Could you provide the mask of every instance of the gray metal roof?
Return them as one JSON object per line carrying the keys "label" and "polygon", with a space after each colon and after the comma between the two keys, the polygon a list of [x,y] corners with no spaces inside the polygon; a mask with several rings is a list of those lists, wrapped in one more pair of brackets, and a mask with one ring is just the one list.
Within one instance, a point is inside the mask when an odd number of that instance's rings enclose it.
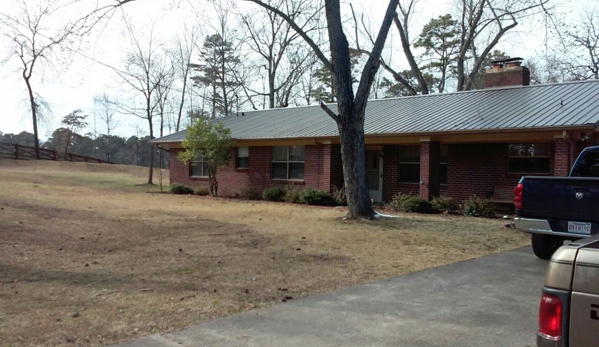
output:
{"label": "gray metal roof", "polygon": [[[365,135],[386,134],[399,134],[403,135],[465,131],[478,131],[520,129],[532,129],[542,127],[564,127],[599,123],[599,80],[542,85],[512,87],[388,99],[370,100],[367,106],[365,121]],[[338,135],[338,129],[334,121],[318,106],[299,107],[249,111],[217,119],[231,129],[232,137],[239,140],[260,139],[280,139],[330,137]],[[155,143],[170,143],[183,141],[185,134],[185,130],[151,141]],[[335,112],[337,105],[328,105]]]}

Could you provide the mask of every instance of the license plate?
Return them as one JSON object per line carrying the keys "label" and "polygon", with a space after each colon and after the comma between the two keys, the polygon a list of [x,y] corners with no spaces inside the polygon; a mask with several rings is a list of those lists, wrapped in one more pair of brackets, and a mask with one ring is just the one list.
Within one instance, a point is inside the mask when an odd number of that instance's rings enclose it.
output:
{"label": "license plate", "polygon": [[568,232],[582,234],[590,235],[591,233],[591,223],[581,222],[577,222],[569,221],[568,224]]}

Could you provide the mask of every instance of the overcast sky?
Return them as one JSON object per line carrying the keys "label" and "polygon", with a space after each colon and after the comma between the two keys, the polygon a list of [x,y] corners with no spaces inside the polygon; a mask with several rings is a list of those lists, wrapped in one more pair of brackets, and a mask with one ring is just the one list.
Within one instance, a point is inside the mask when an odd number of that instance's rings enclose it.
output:
{"label": "overcast sky", "polygon": [[[70,54],[58,55],[52,66],[39,66],[34,73],[34,89],[49,103],[52,112],[46,120],[41,124],[40,137],[45,140],[55,128],[59,127],[61,118],[76,109],[81,109],[91,117],[99,111],[94,106],[93,97],[105,91],[109,94],[119,93],[119,82],[115,73],[108,66],[122,69],[124,56],[129,44],[129,40],[124,33],[121,16],[119,11],[102,31],[98,30],[82,44],[81,54]],[[154,22],[161,40],[166,41],[183,28],[184,24],[203,23],[209,20],[211,7],[201,0],[138,0],[125,6],[124,10],[135,28],[141,31],[146,30]],[[15,133],[32,130],[25,85],[18,72],[19,64],[18,60],[10,59],[0,66],[0,131],[6,133]],[[511,32],[503,44],[497,47],[512,56],[519,56],[526,59],[542,54],[544,33],[539,23],[521,23],[517,31]],[[434,0],[422,0],[418,12],[414,17],[412,35],[417,35],[422,25],[431,18],[446,13],[452,1]],[[147,134],[147,124],[141,120],[122,116],[114,133],[122,136],[141,135]],[[353,1],[354,5],[363,8],[374,24],[379,22],[388,0],[369,0],[367,1]],[[560,6],[565,10],[579,10],[583,4],[596,6],[599,0],[592,0],[585,2],[563,2]],[[0,9],[0,15],[12,15],[16,11],[15,0],[2,0],[3,5]],[[392,29],[392,36],[386,45],[395,49],[394,56],[403,61],[403,56],[398,52],[399,42]],[[0,63],[9,53],[7,46],[7,37],[0,38]],[[27,0],[29,6],[44,0]],[[73,18],[80,14],[76,10],[69,13]],[[63,18],[56,18],[54,24],[61,23]],[[254,6],[240,1],[245,6]],[[195,5],[195,9],[190,6],[190,1]],[[94,127],[90,126],[88,131],[92,132]]]}

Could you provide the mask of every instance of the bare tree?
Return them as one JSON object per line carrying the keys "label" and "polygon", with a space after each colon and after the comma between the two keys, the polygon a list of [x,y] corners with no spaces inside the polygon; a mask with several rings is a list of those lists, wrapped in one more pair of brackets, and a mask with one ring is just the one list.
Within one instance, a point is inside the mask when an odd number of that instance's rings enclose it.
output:
{"label": "bare tree", "polygon": [[[524,0],[520,1],[500,0],[456,0],[455,9],[459,11],[455,17],[458,21],[460,36],[460,47],[457,56],[457,90],[460,91],[473,89],[474,83],[486,58],[505,35],[519,24],[519,20],[532,17],[536,14],[542,13],[550,16],[550,10],[547,6],[548,0]],[[467,67],[467,62],[470,58],[473,62]]]}
{"label": "bare tree", "polygon": [[[416,87],[411,78],[407,78],[405,72],[399,71],[392,67],[391,63],[380,57],[380,65],[389,73],[393,76],[394,80],[404,86],[408,95],[415,95],[419,92],[422,94],[429,94],[428,85],[416,60],[411,48],[410,33],[409,29],[412,15],[419,0],[406,0],[398,2],[399,13],[395,12],[393,20],[400,37],[403,52],[407,59],[410,66],[411,75],[417,83]],[[364,34],[369,40],[371,44],[374,44],[375,39],[368,28],[362,15],[359,26],[356,15],[352,8],[352,12],[354,20],[356,46],[354,49],[357,53],[370,55],[372,53],[360,45],[358,28],[361,26]]]}
{"label": "bare tree", "polygon": [[[115,106],[114,108],[115,102],[105,93],[94,97],[94,101],[95,105],[100,107],[101,111],[100,119],[105,127],[100,136],[95,139],[101,138],[104,143],[105,147],[109,150],[106,153],[106,160],[110,162],[112,160],[110,148],[111,150],[113,143],[113,138],[111,135],[112,131],[117,128],[119,123],[116,117]],[[94,124],[95,122],[95,115],[94,117]],[[94,128],[95,130],[95,123]]]}
{"label": "bare tree", "polygon": [[588,10],[582,14],[580,19],[575,25],[567,26],[564,36],[565,59],[561,64],[571,77],[571,79],[579,80],[594,79],[599,79],[599,13],[595,10]]}
{"label": "bare tree", "polygon": [[114,103],[109,96],[105,93],[94,97],[94,103],[101,107],[102,114],[101,114],[100,118],[105,126],[105,134],[109,136],[114,129],[118,127],[118,122],[115,117]]}
{"label": "bare tree", "polygon": [[[455,55],[455,70],[458,91],[469,90],[475,88],[486,58],[494,51],[496,46],[507,33],[515,28],[521,20],[525,19],[529,20],[538,15],[543,15],[544,20],[548,21],[552,19],[552,10],[548,5],[549,0],[524,0],[520,1],[504,0],[455,0],[453,17],[457,23],[457,27],[452,35],[452,40],[457,47]],[[428,94],[432,80],[422,71],[425,65],[417,60],[413,50],[416,42],[410,38],[410,22],[419,0],[402,0],[398,5],[398,12],[393,19],[400,38],[403,52],[410,66],[410,78],[406,78],[406,73],[395,70],[390,63],[381,60],[381,65],[412,95],[419,93]],[[369,51],[358,45],[357,50],[362,53],[369,55]],[[416,85],[412,82],[412,78],[416,81]],[[367,28],[363,23],[362,27]]]}
{"label": "bare tree", "polygon": [[0,25],[4,27],[4,34],[11,43],[10,56],[19,60],[22,65],[19,72],[26,86],[33,127],[36,158],[39,158],[39,139],[38,128],[40,101],[40,97],[34,90],[34,76],[47,65],[52,64],[52,58],[59,47],[69,47],[84,35],[89,33],[95,25],[106,19],[110,19],[116,10],[121,6],[134,0],[97,1],[89,13],[74,21],[61,21],[67,23],[54,30],[50,30],[46,25],[54,21],[64,14],[64,11],[82,0],[76,0],[63,5],[58,0],[45,0],[32,7],[27,0],[17,0],[17,14],[10,16],[0,12]]}
{"label": "bare tree", "polygon": [[160,137],[164,136],[165,121],[168,122],[168,113],[170,113],[172,107],[169,102],[175,78],[175,74],[173,68],[174,62],[165,56],[160,56],[155,59],[160,59],[163,61],[158,61],[156,65],[157,69],[155,75],[160,78],[160,82],[157,85],[155,91],[155,101],[157,105],[157,110],[160,120],[159,135]]}
{"label": "bare tree", "polygon": [[375,43],[368,60],[363,68],[357,91],[354,96],[351,58],[349,43],[344,32],[340,6],[340,2],[335,0],[325,0],[325,9],[327,22],[331,60],[327,59],[321,48],[288,15],[264,2],[257,0],[247,0],[255,3],[284,18],[314,51],[316,55],[332,74],[337,98],[337,113],[321,102],[321,107],[337,124],[340,136],[345,186],[348,204],[348,218],[358,218],[362,217],[371,218],[376,216],[372,206],[366,181],[365,162],[364,129],[364,116],[370,90],[380,64],[380,55],[385,43],[399,0],[390,0]]}
{"label": "bare tree", "polygon": [[[133,98],[129,103],[120,101],[115,103],[120,112],[138,117],[146,121],[148,125],[150,139],[154,139],[154,127],[153,120],[156,115],[156,109],[159,105],[157,98],[158,89],[165,82],[166,76],[166,60],[162,51],[162,46],[158,44],[157,39],[154,35],[154,25],[152,25],[147,35],[141,35],[141,38],[136,34],[128,21],[125,21],[127,32],[131,42],[132,51],[128,52],[124,70],[115,70],[126,87],[133,92]],[[150,149],[149,172],[147,184],[153,184],[154,149],[151,145]],[[143,107],[138,107],[135,101],[138,97],[143,99]]]}
{"label": "bare tree", "polygon": [[[284,19],[270,11],[263,10],[240,16],[248,34],[247,46],[261,58],[260,62],[255,63],[259,68],[263,67],[266,71],[267,88],[265,93],[255,90],[251,91],[256,95],[263,95],[268,97],[268,108],[287,106],[295,84],[299,78],[305,71],[307,67],[307,62],[313,53],[307,50],[298,42],[301,38]],[[282,10],[307,34],[320,29],[320,14],[323,8],[308,1],[276,0],[268,0],[264,2],[272,7]]]}
{"label": "bare tree", "polygon": [[201,35],[199,26],[195,25],[191,27],[185,26],[183,33],[182,33],[174,38],[174,46],[170,52],[174,58],[174,65],[176,72],[176,74],[181,83],[181,90],[178,104],[177,115],[175,125],[175,131],[179,131],[181,127],[181,121],[183,116],[187,93],[188,83],[190,79],[190,75],[192,60],[194,55],[198,50],[197,44]]}

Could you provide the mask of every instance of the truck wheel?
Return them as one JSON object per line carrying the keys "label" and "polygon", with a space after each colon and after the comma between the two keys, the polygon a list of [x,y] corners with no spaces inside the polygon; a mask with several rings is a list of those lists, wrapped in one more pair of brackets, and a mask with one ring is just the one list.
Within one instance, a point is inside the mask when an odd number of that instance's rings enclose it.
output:
{"label": "truck wheel", "polygon": [[549,260],[551,256],[559,247],[563,245],[563,238],[557,236],[541,234],[532,234],[531,239],[532,246],[534,254],[539,258]]}

